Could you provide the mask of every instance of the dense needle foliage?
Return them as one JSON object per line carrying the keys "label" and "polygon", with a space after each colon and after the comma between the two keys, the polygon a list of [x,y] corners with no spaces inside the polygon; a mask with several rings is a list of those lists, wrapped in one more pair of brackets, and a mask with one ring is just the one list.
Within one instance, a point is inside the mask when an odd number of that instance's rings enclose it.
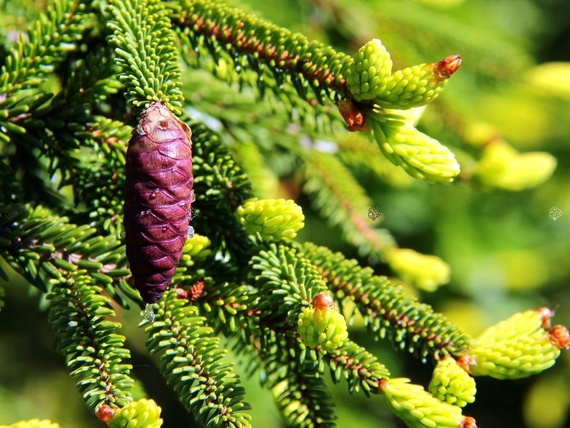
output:
{"label": "dense needle foliage", "polygon": [[[110,426],[307,427],[450,427],[499,426],[563,427],[569,417],[569,315],[570,195],[569,191],[570,54],[567,50],[570,11],[565,2],[521,0],[516,7],[507,1],[417,0],[286,1],[138,0],[0,0],[0,427]],[[169,291],[155,304],[146,306],[135,288],[125,251],[125,226],[137,212],[124,214],[125,156],[130,138],[140,132],[143,113],[158,101],[191,128],[194,196],[190,232]]]}

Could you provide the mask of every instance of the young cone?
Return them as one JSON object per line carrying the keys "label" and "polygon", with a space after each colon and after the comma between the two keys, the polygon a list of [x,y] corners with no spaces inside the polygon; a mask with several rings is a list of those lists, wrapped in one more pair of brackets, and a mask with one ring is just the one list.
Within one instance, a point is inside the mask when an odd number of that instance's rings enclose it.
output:
{"label": "young cone", "polygon": [[193,198],[192,188],[193,184],[192,168],[191,133],[190,128],[176,117],[163,103],[153,102],[143,113],[130,141],[127,153],[124,216],[126,251],[136,287],[146,303],[154,303],[159,300],[170,283],[182,255],[182,250],[188,234]]}

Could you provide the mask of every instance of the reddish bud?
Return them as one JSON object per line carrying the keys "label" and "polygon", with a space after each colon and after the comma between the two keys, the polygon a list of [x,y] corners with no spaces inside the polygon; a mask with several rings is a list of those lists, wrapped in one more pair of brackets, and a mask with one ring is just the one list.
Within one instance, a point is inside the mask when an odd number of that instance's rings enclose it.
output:
{"label": "reddish bud", "polygon": [[435,64],[434,71],[435,76],[437,81],[441,81],[450,78],[459,68],[461,64],[462,60],[460,55],[452,55],[443,59]]}
{"label": "reddish bud", "polygon": [[476,422],[474,418],[473,417],[465,416],[460,423],[459,428],[477,428]]}
{"label": "reddish bud", "polygon": [[348,131],[366,131],[367,127],[366,123],[365,118],[361,112],[354,105],[350,99],[341,100],[338,104],[339,110],[344,119],[348,126]]}
{"label": "reddish bud", "polygon": [[536,310],[542,320],[542,326],[545,330],[546,329],[550,328],[550,318],[554,317],[554,312],[548,308],[546,307],[542,307]]}
{"label": "reddish bud", "polygon": [[549,334],[549,339],[551,343],[559,349],[566,349],[570,348],[570,334],[568,330],[565,326],[561,325],[555,325],[550,329]]}
{"label": "reddish bud", "polygon": [[327,309],[334,308],[334,301],[331,295],[327,293],[322,292],[313,298],[312,303],[313,308],[317,309],[318,310],[323,310]]}
{"label": "reddish bud", "polygon": [[188,292],[185,290],[181,288],[175,288],[176,296],[179,299],[187,299],[188,297]]}
{"label": "reddish bud", "polygon": [[380,379],[378,383],[378,389],[381,394],[385,388],[386,388],[388,384],[388,380],[384,379]]}
{"label": "reddish bud", "polygon": [[467,354],[463,354],[457,361],[458,365],[464,369],[467,373],[470,373],[470,367],[473,366],[477,365],[477,362],[474,356]]}
{"label": "reddish bud", "polygon": [[108,405],[106,404],[105,404],[98,407],[95,413],[97,417],[97,418],[106,423],[108,423],[112,418],[114,414],[114,409]]}

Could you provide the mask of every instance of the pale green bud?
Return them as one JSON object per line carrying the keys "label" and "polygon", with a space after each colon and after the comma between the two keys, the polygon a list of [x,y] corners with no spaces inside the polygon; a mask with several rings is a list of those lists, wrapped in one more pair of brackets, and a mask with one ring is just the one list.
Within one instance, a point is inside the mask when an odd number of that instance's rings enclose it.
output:
{"label": "pale green bud", "polygon": [[405,281],[427,291],[434,291],[441,285],[449,282],[450,272],[450,266],[440,258],[433,255],[425,255],[417,252],[411,249],[389,248],[384,254],[387,261],[395,272]]}
{"label": "pale green bud", "polygon": [[245,226],[246,230],[253,235],[258,234],[264,239],[271,241],[277,241],[295,238],[297,233],[304,225],[304,216],[301,207],[291,200],[277,199],[269,199],[259,200],[255,198],[247,201],[235,211],[241,224]]}
{"label": "pale green bud", "polygon": [[190,239],[190,237],[186,240],[183,251],[183,255],[181,260],[181,264],[186,261],[187,265],[191,260],[203,260],[212,253],[209,247],[211,243],[208,237],[202,235],[194,234]]}
{"label": "pale green bud", "polygon": [[49,420],[32,419],[32,420],[23,421],[19,421],[10,425],[0,425],[0,428],[60,428],[59,424],[53,422]]}
{"label": "pale green bud", "polygon": [[527,80],[532,89],[536,90],[540,93],[552,97],[557,97],[565,99],[570,99],[570,62],[552,62],[541,64],[530,69],[527,74]]}
{"label": "pale green bud", "polygon": [[428,388],[432,395],[440,400],[463,408],[467,403],[471,403],[475,401],[476,387],[475,381],[457,361],[452,356],[448,356],[438,361]]}
{"label": "pale green bud", "polygon": [[394,72],[388,81],[384,91],[375,98],[375,102],[384,108],[401,109],[406,109],[421,106],[429,103],[439,96],[446,85],[449,79],[457,70],[461,63],[461,57],[458,55],[452,55],[436,63],[416,65]]}
{"label": "pale green bud", "polygon": [[446,147],[434,139],[419,131],[411,124],[405,121],[402,116],[392,113],[388,115],[372,111],[367,117],[367,121],[372,131],[373,136],[384,156],[397,166],[401,166],[412,177],[429,182],[450,182],[460,173],[460,167],[453,153]]}
{"label": "pale green bud", "polygon": [[440,8],[445,9],[443,8],[448,8],[456,6],[464,2],[466,0],[414,0],[417,2],[425,4],[433,7]]}
{"label": "pale green bud", "polygon": [[[397,115],[401,116],[402,120],[410,125],[416,126],[422,117],[425,111],[427,106],[423,105],[425,106],[416,107],[404,110],[398,110]],[[384,110],[390,113],[392,112],[390,110]]]}
{"label": "pale green bud", "polygon": [[313,348],[319,345],[327,352],[331,352],[341,346],[348,337],[347,327],[345,319],[335,307],[318,307],[310,306],[302,309],[298,319],[298,332],[305,345]]}
{"label": "pale green bud", "polygon": [[154,400],[142,399],[138,401],[128,403],[123,407],[115,410],[114,415],[108,423],[109,428],[157,428],[162,426],[163,421],[160,417],[161,409]]}
{"label": "pale green bud", "polygon": [[471,349],[460,359],[460,364],[464,365],[474,375],[485,375],[500,379],[515,379],[527,377],[541,372],[554,364],[556,359],[560,354],[560,349],[550,336],[546,319],[545,310],[531,310],[516,314],[508,319],[488,328],[478,337],[473,341]]}
{"label": "pale green bud", "polygon": [[358,50],[353,62],[350,66],[347,73],[347,83],[350,91],[356,100],[370,100],[375,98],[380,94],[386,91],[386,87],[391,73],[392,65],[392,61],[388,52],[379,39],[372,39]]}
{"label": "pale green bud", "polygon": [[397,378],[393,379],[380,381],[380,387],[386,402],[390,409],[411,428],[456,428],[468,426],[475,426],[472,418],[462,416],[461,408],[439,400],[424,390],[422,386],[409,383],[411,380],[404,378]]}
{"label": "pale green bud", "polygon": [[512,315],[511,317],[485,329],[474,341],[479,345],[488,345],[500,341],[516,339],[522,336],[527,335],[548,327],[553,313],[548,308],[542,308],[537,310],[529,310]]}
{"label": "pale green bud", "polygon": [[475,175],[482,184],[492,187],[500,188],[505,190],[518,191],[538,186],[550,178],[557,164],[556,158],[545,152],[532,152],[520,154],[512,147],[503,141],[497,140],[487,145],[483,151],[483,155],[476,168]]}

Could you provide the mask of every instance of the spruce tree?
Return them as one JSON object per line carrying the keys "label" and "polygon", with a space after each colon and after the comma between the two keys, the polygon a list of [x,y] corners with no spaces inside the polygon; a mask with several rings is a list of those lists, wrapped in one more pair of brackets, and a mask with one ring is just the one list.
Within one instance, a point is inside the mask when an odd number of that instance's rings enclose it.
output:
{"label": "spruce tree", "polygon": [[[453,116],[453,97],[444,91],[464,69],[463,59],[489,54],[497,69],[470,67],[480,77],[498,79],[501,57],[514,51],[507,43],[492,49],[465,36],[465,52],[448,52],[438,57],[422,55],[421,39],[411,52],[388,15],[398,10],[396,2],[386,2],[386,32],[360,41],[355,34],[345,34],[344,51],[271,23],[245,7],[208,0],[111,0],[107,1],[51,0],[38,11],[31,0],[0,1],[5,29],[21,15],[28,25],[18,38],[3,30],[0,48],[0,255],[6,264],[0,265],[0,310],[13,284],[6,282],[12,269],[38,290],[62,358],[89,410],[110,427],[161,427],[160,397],[147,396],[134,373],[120,314],[139,310],[148,354],[157,357],[160,374],[190,415],[202,427],[256,427],[241,378],[259,373],[286,426],[318,427],[335,426],[335,405],[328,382],[345,384],[349,392],[380,401],[409,427],[474,427],[477,415],[464,414],[463,407],[475,401],[476,376],[518,380],[547,370],[570,344],[567,328],[550,322],[555,313],[546,307],[523,310],[473,337],[408,291],[410,286],[427,294],[450,281],[450,267],[439,256],[422,254],[420,248],[402,248],[389,230],[377,227],[383,216],[361,178],[362,173],[397,189],[419,181],[437,189],[463,182],[512,192],[535,187],[549,179],[557,163],[553,156],[544,152],[520,153],[501,138],[483,132],[485,143],[470,152],[459,143],[470,138],[467,123]],[[182,163],[166,150],[152,162],[177,160],[144,176],[124,174],[128,147],[146,150],[146,123],[157,108],[185,134],[192,149],[191,163]],[[353,324],[365,326],[367,335],[434,367],[432,381],[425,387],[390,372],[390,368],[352,336]],[[354,252],[348,255],[301,238],[309,211],[318,213]],[[179,164],[193,177],[193,193],[165,208],[150,201],[158,194],[171,196]],[[171,268],[161,265],[170,238],[162,235],[168,228],[181,240],[170,287],[165,291],[152,279]],[[434,10],[415,4],[401,20],[418,31],[423,19],[444,20]],[[122,210],[133,186],[147,191],[134,209]],[[418,122],[425,109],[428,123],[444,117],[437,138]],[[453,21],[443,21],[439,36],[460,40],[468,31],[454,33]],[[516,51],[504,74],[528,66],[524,55]],[[300,197],[283,196],[284,182],[293,183]],[[188,216],[193,232],[173,221],[177,215]],[[137,247],[137,259],[127,260],[125,242]],[[155,123],[162,135],[170,129],[160,117]],[[53,426],[48,421],[29,421],[26,426]],[[182,214],[175,212],[178,202],[191,203]],[[160,218],[149,227],[140,216]],[[452,144],[438,140],[447,135]]]}

